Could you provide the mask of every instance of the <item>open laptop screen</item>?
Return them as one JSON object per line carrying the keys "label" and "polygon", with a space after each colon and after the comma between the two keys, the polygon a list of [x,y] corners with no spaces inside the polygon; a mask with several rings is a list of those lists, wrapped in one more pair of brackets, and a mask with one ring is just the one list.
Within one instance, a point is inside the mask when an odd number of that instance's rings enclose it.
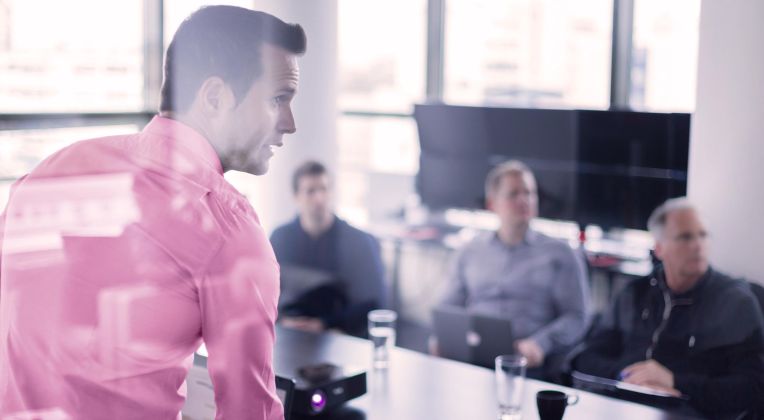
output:
{"label": "open laptop screen", "polygon": [[478,313],[473,313],[461,307],[444,305],[437,307],[433,310],[433,323],[435,335],[438,341],[439,351],[443,357],[492,368],[494,364],[494,359],[497,355],[514,353],[514,342],[510,320]]}

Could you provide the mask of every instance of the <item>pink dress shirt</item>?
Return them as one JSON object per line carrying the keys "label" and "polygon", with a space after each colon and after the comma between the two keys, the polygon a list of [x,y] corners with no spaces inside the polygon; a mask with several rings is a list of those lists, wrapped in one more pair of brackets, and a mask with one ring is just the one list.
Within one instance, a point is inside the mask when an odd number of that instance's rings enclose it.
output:
{"label": "pink dress shirt", "polygon": [[0,418],[111,419],[177,419],[184,402],[186,376],[195,350],[204,341],[209,355],[208,368],[214,385],[218,419],[283,419],[283,409],[276,393],[272,364],[279,277],[277,261],[256,214],[245,198],[225,181],[219,157],[205,138],[189,127],[168,118],[155,117],[141,133],[82,141],[53,154],[13,187],[0,234]]}

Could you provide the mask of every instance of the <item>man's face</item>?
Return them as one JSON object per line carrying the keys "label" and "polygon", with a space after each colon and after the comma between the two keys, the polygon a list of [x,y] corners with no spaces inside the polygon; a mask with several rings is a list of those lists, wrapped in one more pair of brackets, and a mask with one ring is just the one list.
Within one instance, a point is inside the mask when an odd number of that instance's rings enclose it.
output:
{"label": "man's face", "polygon": [[538,200],[535,182],[533,178],[527,174],[521,174],[511,173],[503,176],[499,181],[499,185],[488,199],[488,208],[499,216],[502,226],[514,226],[527,224],[537,215],[538,209]]}
{"label": "man's face", "polygon": [[662,235],[656,242],[656,256],[663,262],[666,272],[674,274],[669,282],[679,282],[683,284],[668,284],[672,290],[683,291],[692,287],[699,277],[703,275],[708,268],[707,249],[707,233],[696,211],[691,209],[684,209],[671,212],[667,215]]}
{"label": "man's face", "polygon": [[331,213],[330,198],[330,181],[328,175],[323,174],[319,175],[310,175],[299,178],[297,190],[295,194],[298,210],[301,216],[309,218],[313,220],[322,221]]}
{"label": "man's face", "polygon": [[295,133],[296,127],[291,107],[291,102],[295,95],[298,87],[299,71],[296,60],[296,56],[281,48],[264,43],[261,52],[263,72],[236,106],[228,111],[222,128],[225,138],[225,148],[224,157],[226,170],[232,169],[256,175],[266,174],[269,166],[269,159],[273,156],[272,147],[279,147],[283,145],[282,135]]}

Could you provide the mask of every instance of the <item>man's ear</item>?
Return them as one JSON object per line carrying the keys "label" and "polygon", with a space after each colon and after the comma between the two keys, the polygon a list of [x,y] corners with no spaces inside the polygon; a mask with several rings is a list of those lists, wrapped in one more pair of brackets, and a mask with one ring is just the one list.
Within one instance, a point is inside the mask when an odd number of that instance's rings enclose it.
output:
{"label": "man's ear", "polygon": [[198,92],[197,98],[200,102],[201,107],[205,115],[214,116],[230,109],[235,105],[235,99],[231,88],[221,78],[214,76],[206,79],[202,84]]}
{"label": "man's ear", "polygon": [[654,253],[655,257],[662,261],[663,257],[664,249],[660,241],[656,240],[655,245]]}
{"label": "man's ear", "polygon": [[485,205],[487,210],[494,211],[494,201],[491,196],[487,196],[485,200]]}

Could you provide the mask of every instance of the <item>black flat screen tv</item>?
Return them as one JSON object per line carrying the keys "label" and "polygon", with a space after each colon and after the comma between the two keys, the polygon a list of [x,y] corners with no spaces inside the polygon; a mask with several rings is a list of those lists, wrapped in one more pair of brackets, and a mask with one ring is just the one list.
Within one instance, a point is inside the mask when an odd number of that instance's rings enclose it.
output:
{"label": "black flat screen tv", "polygon": [[414,115],[418,126],[421,154],[416,186],[423,203],[432,209],[461,208],[479,209],[485,206],[484,181],[487,173],[498,164],[510,159],[520,159],[534,171],[538,184],[540,217],[575,221],[582,225],[596,224],[606,228],[614,227],[644,229],[649,212],[666,199],[686,194],[690,115],[617,111],[567,110],[454,106],[441,104],[424,104],[415,106]]}

